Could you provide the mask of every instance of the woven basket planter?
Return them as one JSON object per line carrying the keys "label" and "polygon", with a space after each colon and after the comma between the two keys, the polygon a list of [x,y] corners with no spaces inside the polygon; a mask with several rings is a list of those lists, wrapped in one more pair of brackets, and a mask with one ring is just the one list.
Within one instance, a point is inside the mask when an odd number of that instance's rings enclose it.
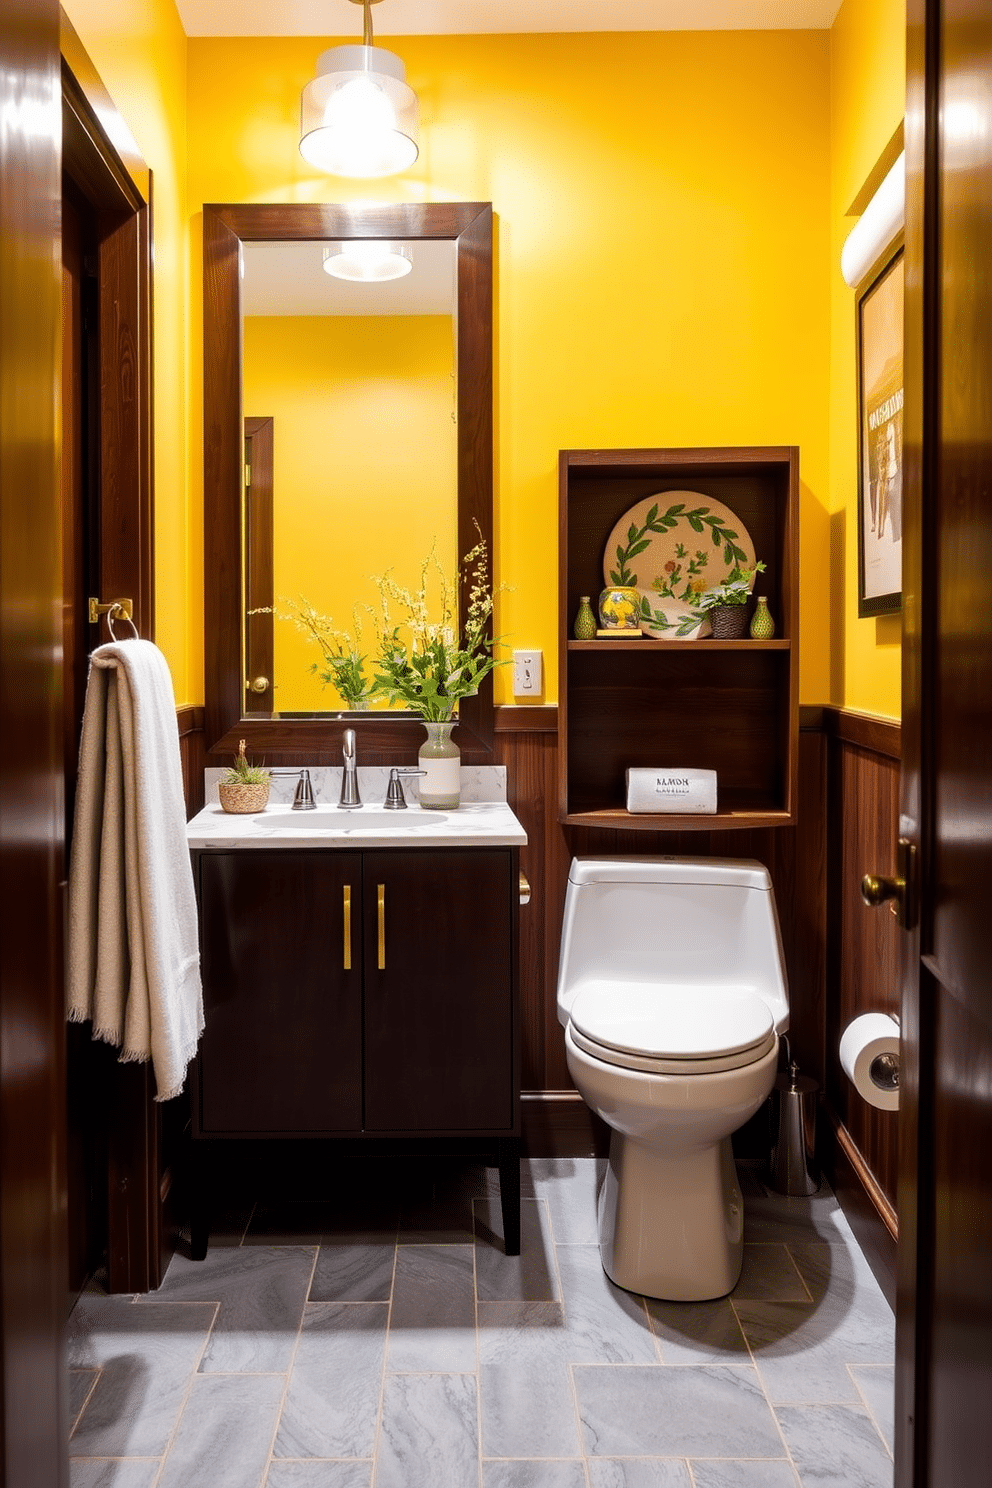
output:
{"label": "woven basket planter", "polygon": [[270,787],[268,783],[260,784],[226,784],[222,783],[218,786],[220,803],[224,811],[235,814],[249,814],[263,811],[267,805]]}
{"label": "woven basket planter", "polygon": [[708,611],[714,639],[741,639],[746,635],[750,608],[746,603],[742,605],[716,605]]}

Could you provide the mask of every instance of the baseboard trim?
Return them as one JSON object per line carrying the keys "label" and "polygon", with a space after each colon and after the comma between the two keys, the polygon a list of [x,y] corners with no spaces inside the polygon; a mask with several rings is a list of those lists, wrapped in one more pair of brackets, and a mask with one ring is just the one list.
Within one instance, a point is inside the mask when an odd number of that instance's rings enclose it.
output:
{"label": "baseboard trim", "polygon": [[528,1091],[521,1094],[522,1155],[533,1157],[590,1157],[605,1156],[609,1148],[609,1129],[586,1105],[579,1094],[573,1091]]}
{"label": "baseboard trim", "polygon": [[843,1211],[877,1281],[891,1308],[895,1312],[896,1294],[898,1221],[894,1208],[880,1188],[846,1129],[829,1106],[823,1108],[826,1119],[822,1133],[822,1152],[823,1166]]}

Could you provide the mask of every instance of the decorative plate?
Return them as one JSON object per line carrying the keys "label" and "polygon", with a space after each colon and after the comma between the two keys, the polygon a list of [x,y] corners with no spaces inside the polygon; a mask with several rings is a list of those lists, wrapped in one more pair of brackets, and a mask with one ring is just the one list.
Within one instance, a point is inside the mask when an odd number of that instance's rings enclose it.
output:
{"label": "decorative plate", "polygon": [[741,519],[720,501],[692,491],[671,490],[642,499],[622,516],[608,536],[604,557],[604,579],[607,584],[635,585],[641,593],[641,629],[646,635],[664,639],[695,639],[710,632],[709,618],[693,606],[699,594],[723,581],[738,565],[753,569],[756,557],[753,542]]}

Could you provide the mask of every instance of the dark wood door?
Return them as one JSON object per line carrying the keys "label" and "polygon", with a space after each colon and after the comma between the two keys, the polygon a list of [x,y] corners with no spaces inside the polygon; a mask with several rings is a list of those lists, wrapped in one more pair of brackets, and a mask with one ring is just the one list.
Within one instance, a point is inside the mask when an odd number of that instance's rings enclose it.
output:
{"label": "dark wood door", "polygon": [[54,0],[0,5],[0,488],[0,1153],[0,1481],[8,1488],[59,1488],[68,1481],[63,1325],[66,1310],[64,1020],[61,889],[64,829],[60,657],[59,435],[55,392],[59,375],[58,215],[60,194],[58,8]]}
{"label": "dark wood door", "polygon": [[348,852],[258,852],[200,854],[198,860],[205,1026],[198,1059],[194,1118],[198,1135],[310,1135],[357,1132],[361,1129],[361,854]]}
{"label": "dark wood door", "polygon": [[365,1127],[369,1133],[512,1131],[515,1115],[512,865],[511,850],[479,849],[437,853],[408,850],[367,852],[364,856],[365,945]]}
{"label": "dark wood door", "polygon": [[899,1274],[897,1313],[896,1480],[900,1488],[985,1488],[992,1458],[992,1007],[988,932],[992,850],[992,286],[988,268],[992,238],[992,21],[988,8],[966,0],[910,0],[908,41],[906,265],[906,512],[904,562],[904,697],[901,832],[916,850],[919,867],[919,921],[903,940],[903,1085],[900,1115]]}

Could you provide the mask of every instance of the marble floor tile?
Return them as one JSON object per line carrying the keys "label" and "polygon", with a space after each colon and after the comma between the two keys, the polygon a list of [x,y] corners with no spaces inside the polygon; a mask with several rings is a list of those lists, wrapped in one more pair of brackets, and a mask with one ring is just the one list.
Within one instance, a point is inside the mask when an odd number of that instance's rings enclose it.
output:
{"label": "marble floor tile", "polygon": [[482,1482],[483,1488],[589,1488],[582,1459],[505,1460],[483,1460]]}
{"label": "marble floor tile", "polygon": [[518,1256],[506,1256],[503,1249],[502,1220],[498,1198],[490,1197],[474,1200],[477,1291],[479,1301],[520,1302],[559,1301],[554,1252],[546,1206],[540,1200],[521,1200],[521,1250]]}
{"label": "marble floor tile", "polygon": [[203,1372],[235,1372],[274,1373],[287,1370],[293,1351],[314,1266],[315,1252],[312,1247],[211,1248],[202,1262],[174,1255],[158,1292],[148,1295],[159,1301],[208,1301],[220,1304],[219,1313],[200,1367]]}
{"label": "marble floor tile", "polygon": [[569,1458],[581,1456],[569,1368],[570,1343],[561,1308],[552,1304],[530,1303],[507,1304],[479,1302],[479,1380],[483,1456],[514,1458]]}
{"label": "marble floor tile", "polygon": [[731,1295],[736,1300],[762,1300],[811,1302],[812,1298],[785,1244],[767,1243],[745,1243],[741,1276]]}
{"label": "marble floor tile", "polygon": [[274,1449],[274,1457],[367,1458],[373,1453],[383,1365],[388,1308],[385,1304],[317,1303],[305,1308],[302,1328]]}
{"label": "marble floor tile", "polygon": [[602,1458],[590,1459],[588,1463],[590,1488],[693,1488],[688,1465],[684,1460],[676,1458],[632,1458]]}
{"label": "marble floor tile", "polygon": [[859,1310],[869,1307],[879,1320],[889,1319],[889,1330],[894,1348],[894,1320],[892,1312],[864,1256],[855,1248],[843,1251],[824,1243],[790,1244],[792,1256],[810,1294],[816,1303],[827,1301],[838,1307],[842,1305]]}
{"label": "marble floor tile", "polygon": [[573,1374],[584,1443],[589,1456],[770,1457],[784,1456],[781,1439],[755,1371],[750,1366],[643,1366],[575,1365]]}
{"label": "marble floor tile", "polygon": [[875,1426],[863,1408],[833,1405],[805,1407],[792,1406],[776,1407],[776,1414],[803,1488],[893,1488],[893,1464]]}
{"label": "marble floor tile", "polygon": [[258,1488],[264,1481],[278,1413],[286,1383],[284,1374],[228,1374],[195,1376],[157,1488]]}
{"label": "marble floor tile", "polygon": [[477,1365],[473,1247],[466,1245],[400,1245],[397,1253],[386,1365],[387,1371],[475,1372]]}
{"label": "marble floor tile", "polygon": [[273,1460],[264,1488],[371,1488],[372,1461]]}
{"label": "marble floor tile", "polygon": [[523,1163],[524,1171],[529,1173],[533,1195],[546,1201],[550,1216],[553,1239],[557,1245],[574,1244],[598,1244],[598,1196],[605,1174],[607,1162],[605,1158],[584,1158],[562,1159],[530,1158]]}
{"label": "marble floor tile", "polygon": [[868,1409],[890,1452],[894,1452],[894,1365],[851,1365],[850,1371]]}
{"label": "marble floor tile", "polygon": [[74,1427],[94,1385],[98,1377],[98,1369],[70,1369],[67,1376],[68,1388],[67,1402],[70,1430]]}
{"label": "marble floor tile", "polygon": [[465,1488],[478,1483],[479,1464],[477,1385],[473,1375],[436,1373],[387,1376],[384,1386],[380,1435],[372,1488]]}
{"label": "marble floor tile", "polygon": [[864,1297],[855,1305],[827,1298],[815,1304],[751,1302],[734,1302],[735,1310],[764,1384],[773,1402],[861,1403],[847,1365],[851,1363],[885,1363],[893,1358],[892,1320],[886,1304]]}
{"label": "marble floor tile", "polygon": [[319,1249],[309,1296],[311,1302],[369,1302],[388,1301],[391,1294],[396,1247],[394,1234],[374,1232],[365,1235],[350,1235],[345,1238],[325,1238]]}
{"label": "marble floor tile", "polygon": [[85,1457],[161,1456],[167,1447],[186,1394],[190,1378],[198,1366],[217,1312],[216,1303],[133,1303],[130,1298],[82,1296],[72,1313],[67,1332],[67,1360],[70,1368],[100,1368],[100,1374],[70,1438],[70,1455]]}
{"label": "marble floor tile", "polygon": [[792,1466],[788,1461],[770,1460],[737,1460],[695,1461],[691,1463],[695,1488],[800,1488],[799,1481]]}
{"label": "marble floor tile", "polygon": [[70,1488],[153,1488],[160,1466],[159,1459],[109,1459],[89,1458],[85,1459],[70,1459]]}
{"label": "marble floor tile", "polygon": [[659,1357],[643,1299],[616,1286],[603,1272],[598,1245],[567,1245],[556,1248],[565,1319],[570,1341],[570,1362],[658,1363]]}
{"label": "marble floor tile", "polygon": [[750,1355],[737,1315],[729,1298],[695,1303],[671,1302],[648,1298],[646,1304],[652,1327],[658,1341],[662,1363],[668,1364],[689,1364],[721,1361],[729,1363],[750,1363]]}
{"label": "marble floor tile", "polygon": [[778,1195],[759,1182],[749,1186],[745,1201],[744,1243],[778,1242],[787,1244],[819,1240],[843,1247],[854,1244],[853,1234],[834,1194],[824,1182],[817,1193],[807,1198]]}

